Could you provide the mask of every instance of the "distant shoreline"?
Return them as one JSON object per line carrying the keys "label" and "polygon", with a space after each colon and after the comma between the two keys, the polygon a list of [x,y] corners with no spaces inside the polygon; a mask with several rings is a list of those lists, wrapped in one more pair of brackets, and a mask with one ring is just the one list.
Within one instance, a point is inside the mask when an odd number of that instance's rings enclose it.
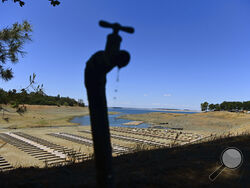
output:
{"label": "distant shoreline", "polygon": [[[76,117],[81,117],[89,115],[89,111],[88,107],[70,106],[63,106],[57,107],[59,106],[39,105],[30,105],[24,104],[27,108],[27,112],[21,115],[17,113],[15,108],[12,108],[11,105],[1,105],[7,110],[4,114],[4,118],[2,118],[3,115],[1,111],[0,125],[0,129],[12,129],[27,128],[48,127],[52,127],[59,126],[63,125],[72,126],[80,125],[80,123],[74,123],[70,121]],[[113,112],[109,112],[109,114],[119,114],[119,112],[117,112],[111,111]]]}
{"label": "distant shoreline", "polygon": [[177,129],[181,129],[184,131],[193,132],[203,134],[220,134],[231,131],[234,132],[240,132],[250,130],[250,114],[241,114],[229,112],[218,112],[196,113],[171,113],[151,112],[153,113],[136,114],[132,114],[122,115],[117,118],[126,119],[132,121],[143,121],[144,123],[151,124],[151,127],[157,127],[159,126],[163,128]]}
{"label": "distant shoreline", "polygon": [[138,107],[109,107],[107,108],[111,108],[115,110],[116,109],[143,109],[148,110],[163,111],[171,111],[176,112],[174,111],[179,112],[195,112],[199,113],[202,111],[197,110],[181,109],[176,109],[160,108],[146,108],[140,107],[142,108]]}
{"label": "distant shoreline", "polygon": [[183,109],[185,110],[177,109],[163,109],[157,108],[154,110],[167,111],[172,111],[176,112],[174,111],[179,112],[195,112],[199,113],[202,112],[197,110],[193,110]]}

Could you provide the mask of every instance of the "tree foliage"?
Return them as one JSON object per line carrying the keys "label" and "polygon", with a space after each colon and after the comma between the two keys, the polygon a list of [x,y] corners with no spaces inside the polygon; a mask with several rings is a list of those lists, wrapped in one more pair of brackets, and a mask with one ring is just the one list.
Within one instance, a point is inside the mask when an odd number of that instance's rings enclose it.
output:
{"label": "tree foliage", "polygon": [[205,103],[201,103],[201,110],[203,111],[207,111],[208,109],[208,102],[203,102]]}
{"label": "tree foliage", "polygon": [[[33,75],[29,77],[29,85],[17,91],[16,89],[11,89],[13,90],[6,91],[0,88],[0,104],[11,104],[13,108],[19,108],[19,105],[22,104],[21,108],[25,109],[26,108],[23,104],[38,105],[55,105],[59,106],[63,105],[68,106],[85,106],[82,99],[79,99],[78,102],[74,99],[72,99],[68,97],[62,97],[58,94],[57,96],[48,96],[44,91],[43,84],[39,85],[35,82],[36,75],[34,72]],[[30,92],[30,88],[32,88],[31,90]]]}
{"label": "tree foliage", "polygon": [[7,91],[6,91],[0,88],[0,104],[11,104],[13,108],[14,107],[18,107],[19,104],[41,105],[53,105],[62,106],[60,105],[69,106],[85,106],[81,99],[81,103],[78,102],[74,99],[67,97],[60,97],[60,95],[54,96],[49,96],[47,95],[43,92],[36,91],[28,92],[24,89],[23,89],[19,92],[18,93],[15,89]]}
{"label": "tree foliage", "polygon": [[215,109],[215,105],[213,104],[209,104],[208,109],[211,111]]}
{"label": "tree foliage", "polygon": [[[208,105],[208,109],[211,111],[241,111],[243,110],[250,111],[250,101],[245,101],[241,102],[237,101],[229,102],[225,101],[220,104],[212,104],[212,103]],[[201,108],[203,112],[205,109],[204,103],[201,103]]]}
{"label": "tree foliage", "polygon": [[[15,3],[19,3],[19,4],[21,7],[25,5],[25,2],[21,0],[11,0]],[[49,0],[51,4],[51,5],[56,6],[60,4],[61,3],[57,0]],[[9,1],[7,0],[2,0],[3,4],[5,1]]]}
{"label": "tree foliage", "polygon": [[19,59],[18,58],[19,55],[24,56],[25,52],[21,50],[23,50],[23,46],[25,42],[30,41],[31,41],[31,37],[30,34],[32,31],[31,25],[26,21],[25,20],[22,24],[16,23],[13,24],[11,28],[4,28],[4,29],[0,31],[0,78],[4,79],[6,81],[11,80],[9,79],[13,78],[13,74],[12,69],[3,67],[5,66],[7,61],[11,61],[13,63],[17,63]]}
{"label": "tree foliage", "polygon": [[[0,31],[0,78],[4,79],[6,81],[11,80],[9,79],[13,78],[13,74],[12,69],[8,68],[5,68],[4,65],[9,60],[13,63],[14,63],[18,62],[18,57],[19,53],[22,57],[25,53],[26,52],[22,51],[24,43],[29,40],[31,40],[30,35],[28,35],[32,32],[31,25],[26,21],[25,20],[22,24],[18,24],[18,23],[13,24],[12,28],[4,28],[4,29]],[[51,4],[51,5],[56,6],[60,4],[61,3],[57,0],[49,0]],[[21,7],[25,5],[25,2],[21,0],[11,0],[15,3],[19,3]],[[9,0],[2,0],[2,4],[3,3]]]}

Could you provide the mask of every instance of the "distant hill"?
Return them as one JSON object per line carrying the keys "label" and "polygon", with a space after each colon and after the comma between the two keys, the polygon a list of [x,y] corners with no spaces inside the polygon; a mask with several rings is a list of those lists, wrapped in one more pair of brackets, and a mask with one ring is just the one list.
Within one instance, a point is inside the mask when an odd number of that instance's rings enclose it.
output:
{"label": "distant hill", "polygon": [[[168,111],[175,110],[180,110],[182,109],[177,109],[165,108],[156,108],[154,109],[163,110],[170,110]],[[185,109],[183,110],[187,110],[189,109]]]}
{"label": "distant hill", "polygon": [[0,104],[10,104],[14,107],[18,106],[20,104],[40,105],[53,105],[62,106],[60,105],[67,106],[85,106],[85,105],[81,99],[77,101],[74,99],[67,97],[61,97],[60,95],[54,96],[49,96],[42,92],[31,92],[29,93],[25,90],[20,91],[22,92],[17,92],[15,89],[7,91],[4,90],[0,88]]}

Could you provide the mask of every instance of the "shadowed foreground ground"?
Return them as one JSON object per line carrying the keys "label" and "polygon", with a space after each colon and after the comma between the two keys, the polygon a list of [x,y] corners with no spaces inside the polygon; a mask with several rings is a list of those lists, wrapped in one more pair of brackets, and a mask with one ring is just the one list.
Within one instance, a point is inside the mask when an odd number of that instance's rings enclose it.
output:
{"label": "shadowed foreground ground", "polygon": [[[160,149],[148,151],[141,151],[133,154],[129,154],[114,158],[114,168],[116,180],[116,187],[144,187],[148,188],[155,187],[250,187],[250,168],[249,164],[250,150],[249,144],[250,140],[250,136],[239,136],[237,137],[222,139],[201,144],[191,145],[183,147],[168,149]],[[93,161],[86,161],[84,163],[61,167],[45,169],[32,168],[20,169],[0,174],[0,187],[59,187],[95,187],[95,173]],[[225,169],[219,177],[212,183],[208,178],[209,174],[213,172],[220,165],[219,158],[222,151],[229,146],[233,146],[239,148],[242,152],[244,156],[244,162],[240,169],[234,170]]]}

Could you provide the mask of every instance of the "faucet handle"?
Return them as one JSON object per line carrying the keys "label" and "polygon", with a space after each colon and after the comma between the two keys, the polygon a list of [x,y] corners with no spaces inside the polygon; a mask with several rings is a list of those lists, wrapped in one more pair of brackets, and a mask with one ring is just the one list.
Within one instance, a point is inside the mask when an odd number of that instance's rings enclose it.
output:
{"label": "faucet handle", "polygon": [[98,24],[102,27],[107,28],[112,28],[114,32],[117,32],[117,34],[119,30],[129,33],[132,33],[130,34],[134,33],[134,29],[133,27],[123,26],[122,26],[118,23],[114,23],[112,24],[108,22],[102,20],[98,22],[100,23]]}

